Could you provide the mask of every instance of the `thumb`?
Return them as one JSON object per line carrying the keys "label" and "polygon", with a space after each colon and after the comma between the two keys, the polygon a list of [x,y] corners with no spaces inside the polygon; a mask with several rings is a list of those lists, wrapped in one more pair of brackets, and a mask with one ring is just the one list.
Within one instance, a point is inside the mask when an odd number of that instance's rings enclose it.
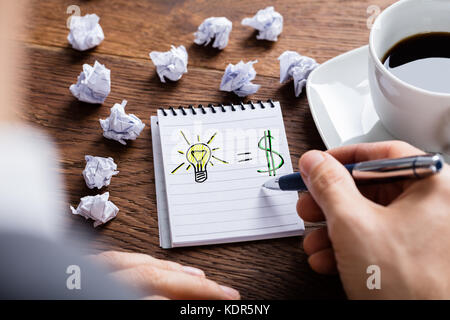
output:
{"label": "thumb", "polygon": [[300,171],[306,185],[310,193],[323,212],[327,220],[347,216],[350,210],[353,212],[352,208],[356,208],[367,205],[367,201],[361,194],[357,188],[352,177],[345,167],[332,156],[327,153],[313,150],[306,153],[302,156],[299,162]]}

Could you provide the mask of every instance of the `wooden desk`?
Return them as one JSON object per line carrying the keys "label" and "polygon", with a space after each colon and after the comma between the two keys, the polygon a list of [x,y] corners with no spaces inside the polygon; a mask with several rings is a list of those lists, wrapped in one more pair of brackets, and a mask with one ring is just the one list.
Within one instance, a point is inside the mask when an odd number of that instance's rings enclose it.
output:
{"label": "wooden desk", "polygon": [[[247,1],[177,0],[146,1],[142,0],[96,0],[90,1],[60,0],[35,1],[28,6],[27,32],[20,37],[27,55],[24,76],[27,100],[23,107],[25,119],[51,134],[60,153],[61,172],[64,177],[69,204],[77,205],[80,197],[96,193],[85,186],[81,173],[85,165],[84,155],[113,156],[121,172],[108,188],[112,200],[120,209],[118,216],[110,223],[95,230],[96,237],[91,240],[93,248],[100,250],[110,249],[139,252],[201,268],[211,279],[239,289],[243,298],[256,299],[341,298],[345,297],[338,277],[320,276],[311,271],[302,248],[302,239],[297,237],[283,239],[168,250],[162,250],[159,246],[150,125],[149,119],[159,107],[212,103],[239,102],[236,96],[219,91],[222,74],[227,64],[257,59],[256,70],[258,74],[254,82],[262,85],[261,90],[247,99],[260,100],[272,99],[281,101],[293,164],[296,170],[299,156],[311,148],[325,149],[310,113],[306,96],[295,98],[293,84],[279,85],[279,55],[286,50],[294,50],[314,58],[321,63],[337,55],[366,44],[368,40],[369,31],[366,25],[368,5],[377,5],[383,9],[395,0],[292,0],[276,1],[274,8],[284,16],[284,30],[277,43],[255,40],[256,32],[239,24],[242,18],[255,14],[257,10],[266,7],[269,2],[260,0]],[[75,82],[83,63],[93,64],[96,59],[111,69],[112,92],[101,107],[78,102],[69,92],[69,85]],[[106,39],[100,46],[91,51],[82,53],[72,50],[67,42],[66,13],[67,7],[73,4],[80,5],[82,15],[93,12],[100,16]],[[107,117],[113,104],[123,100],[128,100],[127,111],[135,114],[145,122],[146,128],[138,139],[127,146],[103,138],[98,119]],[[148,55],[151,50],[167,51],[171,44],[186,46],[189,56],[188,71],[178,83],[161,84]],[[193,44],[193,34],[204,19],[211,16],[225,16],[233,22],[233,29],[228,46],[222,52]],[[70,216],[68,209],[66,213],[71,223],[91,227],[91,223],[79,217]]]}

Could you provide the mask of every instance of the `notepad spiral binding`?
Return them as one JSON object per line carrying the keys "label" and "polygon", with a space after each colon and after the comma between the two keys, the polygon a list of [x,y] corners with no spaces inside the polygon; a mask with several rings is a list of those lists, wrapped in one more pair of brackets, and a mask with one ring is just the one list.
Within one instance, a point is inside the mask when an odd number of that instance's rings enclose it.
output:
{"label": "notepad spiral binding", "polygon": [[[180,106],[176,109],[170,105],[168,109],[159,108],[164,116],[170,115],[170,113],[174,116],[179,115],[179,112],[184,116],[188,115],[188,111],[190,114],[197,115],[198,110],[201,114],[206,114],[208,108],[212,110],[212,113],[217,113],[216,107],[222,112],[227,112],[224,104],[214,105],[209,103],[207,107],[205,107],[200,103],[196,109],[193,105],[189,105],[188,107]],[[231,111],[236,111],[239,106],[241,110],[247,110],[245,104],[250,104],[250,110],[254,110],[258,107],[262,109],[266,109],[266,105],[260,100],[255,103],[251,101],[249,101],[246,103],[241,102],[238,106],[231,103],[228,105],[231,106]],[[272,99],[270,99],[266,101],[269,103],[271,108],[276,107]]]}

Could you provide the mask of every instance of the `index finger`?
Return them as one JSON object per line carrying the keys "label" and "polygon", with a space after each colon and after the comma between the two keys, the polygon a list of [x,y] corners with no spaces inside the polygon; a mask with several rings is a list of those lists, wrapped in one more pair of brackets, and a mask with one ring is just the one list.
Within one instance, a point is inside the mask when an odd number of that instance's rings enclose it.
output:
{"label": "index finger", "polygon": [[203,277],[197,277],[181,272],[162,269],[152,266],[146,265],[142,265],[134,268],[117,271],[110,274],[112,278],[120,280],[128,285],[144,291],[145,295],[159,295],[171,299],[194,300],[204,300],[208,299],[217,300],[221,300],[240,299],[239,292],[234,289],[220,285],[215,282]]}
{"label": "index finger", "polygon": [[204,272],[200,269],[188,266],[184,266],[178,263],[170,261],[158,259],[148,255],[139,253],[124,252],[110,251],[106,251],[96,255],[90,257],[91,259],[98,262],[106,264],[110,269],[114,270],[126,269],[136,267],[142,265],[149,265],[163,269],[169,270],[176,271],[186,272],[198,276],[205,277]]}
{"label": "index finger", "polygon": [[401,141],[382,141],[384,142],[366,143],[344,146],[329,150],[327,152],[343,164],[360,162],[374,160],[392,158],[399,158],[423,154],[425,152],[405,142]]}

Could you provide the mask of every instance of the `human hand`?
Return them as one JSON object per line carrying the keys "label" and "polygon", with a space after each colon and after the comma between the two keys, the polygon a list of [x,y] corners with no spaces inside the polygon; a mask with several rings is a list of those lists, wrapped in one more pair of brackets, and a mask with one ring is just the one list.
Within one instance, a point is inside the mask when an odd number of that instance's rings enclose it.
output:
{"label": "human hand", "polygon": [[95,261],[103,264],[112,269],[110,276],[145,293],[147,299],[166,299],[201,300],[211,299],[218,300],[229,300],[240,299],[239,292],[234,289],[220,285],[213,281],[207,279],[203,271],[199,269],[178,264],[174,262],[157,259],[145,254],[110,251],[90,257]]}
{"label": "human hand", "polygon": [[[424,179],[399,181],[392,183],[357,186],[349,173],[341,164],[358,162],[386,158],[396,158],[422,154],[423,152],[403,142],[392,141],[341,147],[327,152],[311,151],[304,154],[299,161],[300,170],[310,193],[302,194],[296,206],[300,216],[306,221],[314,222],[327,221],[327,227],[315,230],[305,237],[303,245],[311,268],[320,273],[339,273],[345,290],[349,298],[360,299],[374,298],[389,299],[393,298],[410,299],[422,298],[427,299],[450,298],[450,194],[450,168],[446,164],[441,173]],[[366,284],[369,276],[366,269],[372,265],[380,266],[381,290],[369,290]]]}

